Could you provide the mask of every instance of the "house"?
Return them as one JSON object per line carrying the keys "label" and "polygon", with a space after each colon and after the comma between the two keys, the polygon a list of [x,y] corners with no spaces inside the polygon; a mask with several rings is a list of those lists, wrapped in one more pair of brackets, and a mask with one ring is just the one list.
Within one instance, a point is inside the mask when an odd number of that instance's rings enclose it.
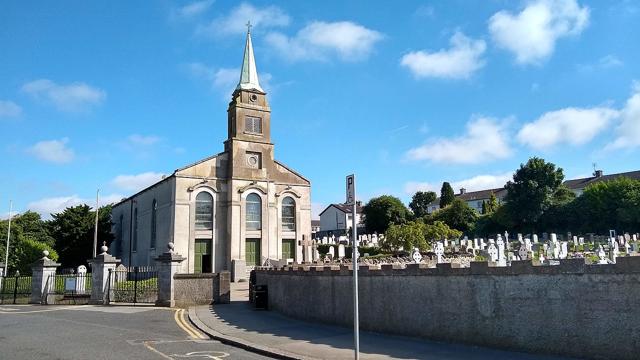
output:
{"label": "house", "polygon": [[563,184],[572,191],[578,196],[582,195],[586,187],[592,184],[605,181],[610,181],[621,177],[625,177],[637,180],[640,180],[640,170],[628,172],[606,175],[605,176],[603,170],[596,170],[592,177],[582,178],[570,180],[565,181]]}
{"label": "house", "polygon": [[[324,236],[330,233],[337,236],[345,234],[353,225],[353,205],[342,204],[338,203],[339,204],[331,204],[324,209],[320,214],[320,230],[317,235]],[[359,228],[363,225],[361,220],[362,208],[362,204],[359,200],[356,204],[356,210],[355,221]]]}
{"label": "house", "polygon": [[[470,207],[480,213],[482,212],[482,202],[489,202],[492,192],[496,197],[499,204],[503,202],[507,192],[504,188],[498,188],[468,192],[465,188],[461,188],[459,193],[455,194],[455,197],[465,201]],[[430,214],[439,209],[440,198],[438,198],[428,205],[428,213]]]}
{"label": "house", "polygon": [[165,251],[169,242],[174,244],[176,252],[186,258],[181,264],[180,273],[206,273],[230,270],[233,282],[246,278],[247,270],[271,260],[293,259],[298,263],[310,258],[310,254],[303,255],[302,241],[311,237],[310,181],[274,158],[274,145],[271,140],[270,107],[265,93],[259,83],[250,32],[246,39],[239,83],[233,93],[227,112],[228,137],[224,142],[224,151],[200,160],[176,170],[170,175],[113,206],[112,215],[114,240],[111,251],[127,266],[155,265],[154,259]]}
{"label": "house", "polygon": [[320,224],[321,224],[320,220],[311,220],[311,228],[312,234],[314,234],[320,231]]}

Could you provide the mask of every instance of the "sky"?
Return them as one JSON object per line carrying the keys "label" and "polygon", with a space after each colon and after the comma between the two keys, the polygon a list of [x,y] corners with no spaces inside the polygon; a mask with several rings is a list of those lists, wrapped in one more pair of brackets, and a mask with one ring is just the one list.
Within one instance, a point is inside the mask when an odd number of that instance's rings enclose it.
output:
{"label": "sky", "polygon": [[0,212],[6,218],[12,199],[15,213],[33,209],[46,217],[71,205],[95,202],[96,189],[100,189],[101,203],[118,201],[183,166],[222,151],[227,132],[226,108],[239,77],[248,20],[253,24],[252,35],[258,71],[272,109],[271,126],[276,158],[312,181],[312,205],[314,217],[328,204],[345,201],[345,176],[355,172],[358,197],[364,201],[386,193],[408,202],[416,190],[439,190],[443,180],[470,191],[503,186],[517,168],[534,155],[563,167],[566,178],[589,177],[595,166],[606,174],[640,169],[640,3],[633,1],[532,0],[528,1],[324,1],[242,2],[217,0],[136,2],[128,1],[25,1],[0,2]]}

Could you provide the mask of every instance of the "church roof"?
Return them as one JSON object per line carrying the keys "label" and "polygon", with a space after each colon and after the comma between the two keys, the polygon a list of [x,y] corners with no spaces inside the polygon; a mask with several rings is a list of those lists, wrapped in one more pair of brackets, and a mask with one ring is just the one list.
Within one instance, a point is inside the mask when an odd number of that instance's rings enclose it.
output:
{"label": "church roof", "polygon": [[248,25],[249,31],[248,29],[247,35],[243,61],[241,69],[241,74],[239,82],[235,90],[256,90],[260,92],[264,93],[264,91],[261,87],[259,83],[258,74],[256,68],[255,59],[252,44],[250,29],[251,25]]}

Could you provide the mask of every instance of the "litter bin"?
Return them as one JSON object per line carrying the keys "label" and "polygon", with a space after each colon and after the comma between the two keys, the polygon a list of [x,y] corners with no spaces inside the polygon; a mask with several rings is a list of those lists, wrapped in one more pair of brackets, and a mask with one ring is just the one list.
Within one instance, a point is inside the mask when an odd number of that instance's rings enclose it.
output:
{"label": "litter bin", "polygon": [[268,290],[266,285],[256,285],[253,292],[255,309],[259,309],[268,310]]}

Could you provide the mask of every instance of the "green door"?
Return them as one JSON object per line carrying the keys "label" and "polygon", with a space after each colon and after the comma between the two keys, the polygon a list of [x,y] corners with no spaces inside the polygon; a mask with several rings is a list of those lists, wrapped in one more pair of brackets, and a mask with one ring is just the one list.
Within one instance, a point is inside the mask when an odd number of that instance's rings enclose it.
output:
{"label": "green door", "polygon": [[211,240],[207,239],[196,239],[195,244],[195,252],[194,267],[194,273],[207,273],[211,272]]}
{"label": "green door", "polygon": [[282,239],[282,260],[293,259],[295,259],[295,239]]}
{"label": "green door", "polygon": [[260,239],[246,239],[246,247],[245,258],[247,266],[260,266],[261,259],[260,248]]}

